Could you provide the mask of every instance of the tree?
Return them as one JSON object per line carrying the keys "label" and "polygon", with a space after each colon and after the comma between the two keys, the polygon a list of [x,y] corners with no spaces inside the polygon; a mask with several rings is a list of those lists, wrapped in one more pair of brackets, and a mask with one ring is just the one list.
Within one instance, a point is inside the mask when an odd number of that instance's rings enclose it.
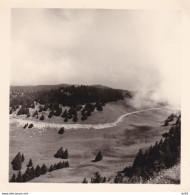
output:
{"label": "tree", "polygon": [[16,180],[16,182],[22,182],[22,178],[21,171],[19,170]]}
{"label": "tree", "polygon": [[28,127],[28,128],[32,128],[33,126],[32,122]]}
{"label": "tree", "polygon": [[28,125],[28,123],[26,123],[23,128],[24,130]]}
{"label": "tree", "polygon": [[48,118],[52,118],[53,114],[54,116],[54,111],[52,109],[49,113]]}
{"label": "tree", "polygon": [[119,171],[114,180],[114,183],[123,183],[123,177]]}
{"label": "tree", "polygon": [[20,153],[21,152],[19,152],[12,161],[11,163],[12,165],[13,170],[20,170],[22,167],[22,157]]}
{"label": "tree", "polygon": [[43,164],[41,168],[41,174],[45,174],[47,172],[47,168],[45,164]]}
{"label": "tree", "polygon": [[41,169],[39,165],[37,165],[35,171],[35,176],[38,177],[41,175]]}
{"label": "tree", "polygon": [[61,147],[56,153],[54,156],[56,158],[62,158],[64,151],[63,153],[63,148]]}
{"label": "tree", "polygon": [[68,120],[67,116],[64,120],[64,122],[67,122]]}
{"label": "tree", "polygon": [[96,103],[96,108],[98,111],[102,111],[103,109],[101,103]]}
{"label": "tree", "polygon": [[13,174],[11,179],[10,182],[16,182],[16,176],[17,175]]}
{"label": "tree", "polygon": [[28,164],[27,167],[32,167],[33,165],[32,160],[30,159]]}
{"label": "tree", "polygon": [[65,163],[65,167],[69,167],[69,162],[67,160]]}
{"label": "tree", "polygon": [[62,158],[64,159],[68,159],[68,150],[67,148],[63,154]]}
{"label": "tree", "polygon": [[28,166],[27,169],[23,175],[22,178],[23,182],[26,182],[32,179],[32,175],[31,170]]}
{"label": "tree", "polygon": [[97,173],[94,173],[94,177],[91,178],[91,183],[106,183],[106,177],[101,177],[100,173],[99,172],[95,172]]}
{"label": "tree", "polygon": [[44,120],[44,117],[43,112],[40,118],[40,120]]}
{"label": "tree", "polygon": [[63,134],[64,132],[64,127],[63,127],[59,130],[58,134]]}
{"label": "tree", "polygon": [[85,177],[84,180],[83,179],[82,183],[88,183],[87,179]]}
{"label": "tree", "polygon": [[73,121],[73,122],[77,122],[78,121],[78,117],[76,116],[74,116]]}
{"label": "tree", "polygon": [[24,162],[24,158],[25,159],[23,154],[22,153],[21,160],[23,162]]}
{"label": "tree", "polygon": [[61,117],[66,118],[68,117],[67,109],[65,109],[65,110],[61,116]]}
{"label": "tree", "polygon": [[101,161],[103,157],[102,156],[101,152],[100,150],[95,158],[94,162]]}

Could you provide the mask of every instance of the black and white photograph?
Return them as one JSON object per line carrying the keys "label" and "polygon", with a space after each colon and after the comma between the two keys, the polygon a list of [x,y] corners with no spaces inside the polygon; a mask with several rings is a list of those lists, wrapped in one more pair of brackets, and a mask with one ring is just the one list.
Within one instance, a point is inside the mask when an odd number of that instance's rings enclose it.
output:
{"label": "black and white photograph", "polygon": [[182,30],[182,14],[180,10],[107,9],[93,8],[11,8],[11,15],[10,32],[11,42],[9,105],[9,162],[8,183],[73,183],[90,184],[94,183],[125,184],[164,184],[179,185],[181,181],[181,98],[180,53]]}

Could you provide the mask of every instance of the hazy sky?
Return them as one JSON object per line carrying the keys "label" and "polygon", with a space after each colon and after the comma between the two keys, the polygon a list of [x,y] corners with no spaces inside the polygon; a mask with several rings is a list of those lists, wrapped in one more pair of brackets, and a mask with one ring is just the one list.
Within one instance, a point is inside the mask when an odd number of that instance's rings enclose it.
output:
{"label": "hazy sky", "polygon": [[[178,93],[180,89],[180,41],[181,35],[180,26],[181,22],[180,18],[181,14],[179,11],[151,11],[129,10],[105,10],[59,9],[12,9],[12,22],[11,29],[12,37],[11,80],[11,84],[16,85],[61,84],[59,83],[86,84],[100,84],[110,86],[110,87],[141,91],[145,89],[159,91],[165,96]],[[154,95],[156,99],[157,94]]]}

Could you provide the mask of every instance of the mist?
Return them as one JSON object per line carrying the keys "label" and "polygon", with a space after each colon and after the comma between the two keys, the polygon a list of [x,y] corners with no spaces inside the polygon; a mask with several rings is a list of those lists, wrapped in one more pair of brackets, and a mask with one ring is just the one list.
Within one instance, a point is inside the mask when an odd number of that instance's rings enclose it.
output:
{"label": "mist", "polygon": [[91,84],[100,84],[115,88],[125,89],[136,92],[132,102],[134,106],[139,107],[146,105],[152,106],[158,102],[168,101],[171,106],[180,107],[180,59],[181,23],[181,11],[153,11],[131,10],[73,9],[12,9],[11,38],[11,85],[18,85],[60,84],[60,83],[93,85]]}

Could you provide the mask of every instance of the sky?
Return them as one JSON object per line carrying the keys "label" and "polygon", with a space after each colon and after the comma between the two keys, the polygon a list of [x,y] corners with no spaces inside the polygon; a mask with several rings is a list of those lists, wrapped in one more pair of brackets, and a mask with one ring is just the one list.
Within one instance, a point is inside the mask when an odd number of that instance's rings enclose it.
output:
{"label": "sky", "polygon": [[59,84],[63,83],[72,84],[102,84],[110,87],[138,91],[139,96],[151,96],[153,100],[167,99],[177,105],[180,101],[180,54],[181,32],[181,15],[180,11],[122,10],[100,9],[16,9],[12,9],[11,34],[11,85],[26,85]]}

